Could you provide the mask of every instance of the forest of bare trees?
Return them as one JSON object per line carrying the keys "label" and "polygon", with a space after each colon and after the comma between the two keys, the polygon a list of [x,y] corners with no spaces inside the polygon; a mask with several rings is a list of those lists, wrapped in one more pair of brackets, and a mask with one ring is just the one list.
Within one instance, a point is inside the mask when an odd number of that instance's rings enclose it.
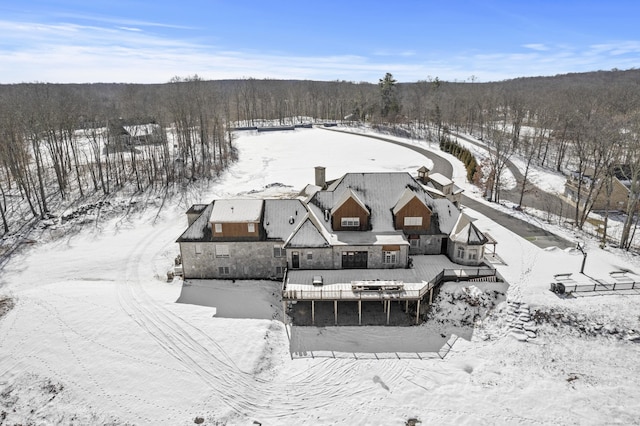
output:
{"label": "forest of bare trees", "polygon": [[[484,140],[491,149],[490,166],[493,174],[487,189],[494,201],[500,199],[500,177],[507,160],[516,154],[527,160],[527,168],[532,164],[567,173],[572,172],[580,177],[573,220],[578,229],[583,226],[597,196],[606,193],[614,167],[625,164],[631,193],[620,245],[628,247],[633,236],[640,185],[640,70],[616,70],[551,77],[525,78],[493,83],[447,82],[435,78],[413,83],[397,83],[389,73],[377,84],[340,81],[258,80],[254,79],[205,81],[198,77],[176,78],[162,85],[106,84],[59,85],[34,83],[0,86],[0,211],[4,233],[13,232],[29,220],[45,219],[62,203],[99,195],[106,197],[125,188],[140,192],[187,185],[192,180],[214,178],[234,160],[232,129],[237,126],[256,126],[269,119],[273,124],[287,125],[317,121],[360,123],[403,130],[417,137],[430,137],[437,141],[448,132],[468,133]],[[523,195],[527,182],[521,182]]]}

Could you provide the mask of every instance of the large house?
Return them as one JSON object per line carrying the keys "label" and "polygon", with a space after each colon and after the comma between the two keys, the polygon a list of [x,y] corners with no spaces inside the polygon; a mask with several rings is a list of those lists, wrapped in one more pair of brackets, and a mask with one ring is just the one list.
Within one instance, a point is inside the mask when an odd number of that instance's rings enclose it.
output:
{"label": "large house", "polygon": [[[612,210],[627,211],[630,202],[632,174],[633,172],[628,165],[618,165],[606,171],[605,178],[594,178],[592,168],[581,175],[579,172],[575,171],[569,175],[565,184],[564,193],[567,200],[574,205],[578,202],[578,187],[582,178],[580,207],[584,208],[585,198],[593,185],[595,185],[594,191],[595,195],[591,208],[594,210],[603,210],[607,209]],[[607,192],[607,182],[611,185]]]}
{"label": "large house", "polygon": [[334,181],[326,182],[324,167],[316,167],[316,185],[309,185],[294,199],[225,199],[192,206],[187,213],[189,226],[179,239],[184,279],[283,279],[282,299],[285,306],[290,302],[311,302],[311,324],[315,321],[315,303],[328,300],[334,302],[335,322],[338,322],[338,302],[357,302],[360,324],[362,302],[381,301],[385,307],[388,324],[392,301],[403,302],[408,312],[410,302],[415,309],[417,323],[423,299],[427,298],[430,303],[439,283],[446,280],[495,278],[495,270],[484,265],[484,250],[487,239],[468,216],[460,211],[448,198],[433,198],[429,189],[407,173],[348,173]]}
{"label": "large house", "polygon": [[452,262],[462,265],[477,266],[483,263],[486,238],[475,226],[467,215],[463,214],[448,198],[433,198],[425,187],[408,173],[348,173],[333,182],[326,182],[323,168],[317,167],[315,185],[308,185],[296,199],[221,199],[206,205],[194,205],[188,212],[189,226],[179,239],[184,279],[255,279],[282,278],[286,270],[397,269],[410,267],[412,263],[410,255],[447,255]]}

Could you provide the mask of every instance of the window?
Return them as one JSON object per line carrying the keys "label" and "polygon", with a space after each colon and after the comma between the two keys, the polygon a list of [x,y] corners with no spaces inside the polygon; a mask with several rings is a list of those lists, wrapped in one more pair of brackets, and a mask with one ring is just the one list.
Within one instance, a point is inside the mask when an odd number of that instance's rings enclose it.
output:
{"label": "window", "polygon": [[281,266],[276,266],[275,270],[276,276],[280,276],[284,275],[284,273],[285,267]]}
{"label": "window", "polygon": [[418,238],[414,238],[416,239],[411,239],[409,240],[411,248],[419,248],[420,246],[420,239]]}
{"label": "window", "polygon": [[313,252],[309,251],[308,253],[307,251],[306,259],[309,261],[313,260]]}
{"label": "window", "polygon": [[344,217],[342,218],[341,219],[341,227],[359,227],[360,225],[360,218],[358,217]]}
{"label": "window", "polygon": [[230,274],[230,270],[228,266],[220,266],[222,267],[218,267],[218,271],[220,275],[228,275]]}
{"label": "window", "polygon": [[229,247],[226,245],[221,245],[219,244],[215,246],[215,253],[216,257],[230,257],[229,251]]}
{"label": "window", "polygon": [[405,217],[404,220],[404,226],[422,226],[422,217]]}
{"label": "window", "polygon": [[478,256],[478,252],[477,249],[470,249],[469,252],[469,260],[477,260]]}
{"label": "window", "polygon": [[222,224],[220,223],[214,223],[215,233],[222,233]]}
{"label": "window", "polygon": [[464,259],[465,257],[465,250],[464,246],[458,246],[457,249],[457,257],[461,259]]}
{"label": "window", "polygon": [[248,232],[251,233],[255,233],[255,224],[253,223],[248,223]]}
{"label": "window", "polygon": [[196,256],[198,254],[202,254],[202,245],[200,244],[195,244],[195,252]]}
{"label": "window", "polygon": [[273,256],[276,257],[284,257],[285,255],[285,249],[284,249],[280,246],[274,245],[273,250]]}
{"label": "window", "polygon": [[386,264],[396,264],[397,262],[398,252],[396,251],[386,251],[384,252],[384,256],[383,263]]}

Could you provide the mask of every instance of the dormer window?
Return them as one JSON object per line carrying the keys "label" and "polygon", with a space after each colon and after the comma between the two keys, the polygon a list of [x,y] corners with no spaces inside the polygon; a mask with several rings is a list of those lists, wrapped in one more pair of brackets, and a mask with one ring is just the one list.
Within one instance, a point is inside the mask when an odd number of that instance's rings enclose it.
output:
{"label": "dormer window", "polygon": [[214,223],[215,233],[222,233],[222,224],[220,223]]}
{"label": "dormer window", "polygon": [[255,224],[253,223],[248,223],[248,232],[251,233],[255,233]]}
{"label": "dormer window", "polygon": [[346,228],[359,228],[360,224],[360,218],[356,217],[345,217],[341,218],[341,227]]}
{"label": "dormer window", "polygon": [[423,218],[421,217],[414,217],[408,216],[404,218],[404,226],[422,226],[422,222]]}

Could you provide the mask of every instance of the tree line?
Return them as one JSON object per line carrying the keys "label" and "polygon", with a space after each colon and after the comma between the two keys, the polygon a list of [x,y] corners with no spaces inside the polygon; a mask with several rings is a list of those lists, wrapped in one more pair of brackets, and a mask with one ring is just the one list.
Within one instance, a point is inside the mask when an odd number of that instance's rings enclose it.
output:
{"label": "tree line", "polygon": [[527,173],[532,164],[591,177],[598,185],[579,184],[573,220],[581,229],[597,195],[607,191],[606,178],[616,164],[628,165],[631,195],[622,245],[629,244],[640,187],[640,156],[638,146],[640,99],[640,70],[616,70],[548,77],[526,78],[490,83],[442,81],[435,77],[412,83],[398,83],[389,72],[377,84],[345,81],[257,80],[253,79],[205,81],[197,76],[175,78],[165,84],[149,85],[127,84],[94,84],[62,85],[37,83],[0,86],[0,209],[5,233],[11,228],[8,211],[24,205],[31,217],[47,217],[54,203],[99,192],[106,195],[130,185],[139,191],[217,176],[234,158],[232,129],[238,126],[257,126],[269,122],[286,126],[315,120],[356,124],[363,123],[404,129],[413,136],[440,141],[445,134],[466,132],[484,140],[491,148],[491,198],[500,199],[500,176],[507,159],[518,153],[526,161]]}

